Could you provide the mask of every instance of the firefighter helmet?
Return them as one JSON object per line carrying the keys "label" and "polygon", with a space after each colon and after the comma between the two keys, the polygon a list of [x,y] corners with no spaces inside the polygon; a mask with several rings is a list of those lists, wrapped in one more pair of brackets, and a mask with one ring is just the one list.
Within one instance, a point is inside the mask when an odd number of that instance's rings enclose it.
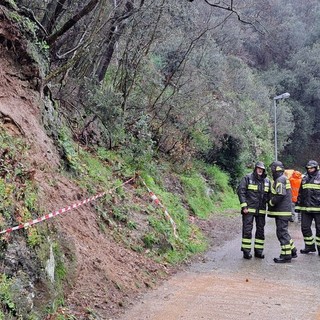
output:
{"label": "firefighter helmet", "polygon": [[263,162],[259,161],[255,164],[255,170],[256,168],[260,168],[264,170],[265,170],[265,166]]}
{"label": "firefighter helmet", "polygon": [[270,166],[272,173],[280,172],[284,172],[285,168],[284,170],[284,166],[282,162],[280,161],[275,161],[273,162],[272,162]]}
{"label": "firefighter helmet", "polygon": [[306,163],[306,168],[307,170],[311,168],[316,168],[314,169],[319,170],[319,165],[317,161],[313,160],[309,160],[307,164]]}

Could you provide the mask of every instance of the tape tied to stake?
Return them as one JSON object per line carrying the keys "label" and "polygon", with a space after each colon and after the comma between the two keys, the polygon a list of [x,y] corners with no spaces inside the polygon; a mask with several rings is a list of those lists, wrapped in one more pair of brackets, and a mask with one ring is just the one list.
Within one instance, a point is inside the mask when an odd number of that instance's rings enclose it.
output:
{"label": "tape tied to stake", "polygon": [[152,192],[149,192],[150,195],[152,200],[157,204],[160,204],[160,202],[156,195]]}
{"label": "tape tied to stake", "polygon": [[175,238],[179,239],[177,232],[177,229],[175,221],[172,218],[165,207],[162,204],[155,194],[151,191],[143,179],[140,177],[141,180],[144,185],[147,189],[151,198],[154,202],[156,204],[160,206],[163,210],[166,217],[169,221],[171,224],[173,229],[173,233],[175,237]]}

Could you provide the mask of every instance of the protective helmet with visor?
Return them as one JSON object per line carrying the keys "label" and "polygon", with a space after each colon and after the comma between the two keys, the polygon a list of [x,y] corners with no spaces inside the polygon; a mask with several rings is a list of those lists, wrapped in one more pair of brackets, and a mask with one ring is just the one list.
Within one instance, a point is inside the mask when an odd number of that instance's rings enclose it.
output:
{"label": "protective helmet with visor", "polygon": [[307,171],[308,169],[315,168],[317,170],[319,170],[319,166],[318,162],[314,160],[310,160],[310,162],[309,160],[306,166]]}

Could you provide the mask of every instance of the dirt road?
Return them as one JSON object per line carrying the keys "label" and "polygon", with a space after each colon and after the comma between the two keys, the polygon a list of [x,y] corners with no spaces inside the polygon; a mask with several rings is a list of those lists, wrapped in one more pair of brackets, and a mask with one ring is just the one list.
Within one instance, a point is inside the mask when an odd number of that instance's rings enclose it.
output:
{"label": "dirt road", "polygon": [[[289,264],[275,264],[272,259],[280,254],[280,246],[276,238],[274,220],[267,218],[265,259],[244,260],[239,249],[241,238],[240,234],[232,240],[227,242],[220,250],[216,249],[207,253],[203,262],[192,264],[188,270],[177,274],[157,289],[144,295],[141,299],[121,316],[117,319],[124,320],[142,319],[159,320],[235,319],[239,320],[250,319],[282,319],[289,320],[293,319],[320,320],[320,257],[316,254],[300,255]],[[289,231],[299,251],[304,246],[299,224],[295,222],[289,224]]]}

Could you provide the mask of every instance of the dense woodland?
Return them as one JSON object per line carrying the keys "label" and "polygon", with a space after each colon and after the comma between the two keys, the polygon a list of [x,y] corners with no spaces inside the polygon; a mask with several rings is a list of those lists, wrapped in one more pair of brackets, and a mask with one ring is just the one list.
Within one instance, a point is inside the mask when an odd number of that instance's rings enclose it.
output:
{"label": "dense woodland", "polygon": [[135,157],[151,157],[153,152],[159,151],[178,163],[185,164],[190,157],[199,157],[230,171],[235,180],[242,174],[243,168],[258,158],[270,163],[274,157],[274,120],[273,97],[284,92],[290,92],[290,99],[278,101],[277,117],[279,158],[288,166],[302,167],[309,158],[318,159],[317,147],[320,143],[318,77],[319,25],[320,5],[318,1],[312,0],[305,3],[297,0],[282,1],[274,0],[216,2],[207,0],[187,1],[179,0],[132,0],[30,1],[20,0],[16,2],[19,12],[24,14],[33,24],[33,32],[44,53],[48,55],[50,63],[42,75],[42,85],[59,103],[58,111],[71,125],[75,137],[84,144],[99,144],[111,149],[121,149]]}
{"label": "dense woodland", "polygon": [[[239,205],[232,188],[257,159],[269,164],[274,160],[275,97],[288,91],[290,98],[276,100],[279,159],[288,167],[302,170],[308,159],[320,160],[318,153],[320,141],[319,104],[320,1],[240,0],[223,1],[205,0],[0,0],[0,230],[27,223],[26,228],[0,236],[0,319],[111,319],[140,289],[153,286],[154,280],[163,277],[169,265],[175,265],[205,250],[208,244],[201,228],[214,226],[208,223],[209,215],[234,216]],[[27,222],[66,205],[92,196],[102,191],[108,191],[104,198],[76,209],[73,214],[30,227]],[[150,200],[146,185],[152,189],[170,213],[171,221]],[[91,310],[101,312],[101,317],[92,318]]]}

